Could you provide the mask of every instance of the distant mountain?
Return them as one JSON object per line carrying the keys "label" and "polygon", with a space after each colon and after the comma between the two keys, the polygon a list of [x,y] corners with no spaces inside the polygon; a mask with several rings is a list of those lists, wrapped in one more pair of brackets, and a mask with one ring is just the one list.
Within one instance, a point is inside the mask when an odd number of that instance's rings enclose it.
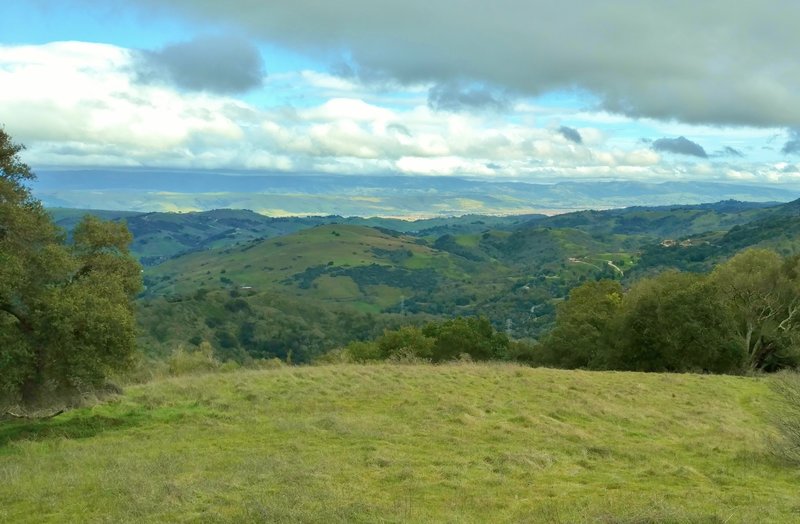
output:
{"label": "distant mountain", "polygon": [[562,182],[550,184],[444,177],[389,175],[382,176],[260,173],[130,169],[107,170],[41,170],[32,186],[35,194],[49,207],[60,207],[151,212],[156,211],[199,211],[224,208],[248,209],[270,216],[340,215],[345,216],[415,218],[457,216],[467,214],[502,215],[528,213],[557,213],[579,210],[712,202],[727,199],[761,202],[784,202],[800,197],[800,189],[707,182]]}

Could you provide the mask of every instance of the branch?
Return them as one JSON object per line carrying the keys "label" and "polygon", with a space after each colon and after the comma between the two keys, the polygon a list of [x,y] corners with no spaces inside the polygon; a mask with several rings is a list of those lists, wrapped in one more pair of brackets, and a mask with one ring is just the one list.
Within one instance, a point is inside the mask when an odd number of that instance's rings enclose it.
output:
{"label": "branch", "polygon": [[22,327],[24,331],[32,331],[32,326],[25,316],[19,312],[9,304],[5,303],[0,303],[0,311],[4,312],[10,315],[16,319]]}
{"label": "branch", "polygon": [[789,306],[788,316],[777,326],[782,331],[786,331],[789,327],[788,323],[794,320],[795,315],[800,311],[800,304],[794,303]]}

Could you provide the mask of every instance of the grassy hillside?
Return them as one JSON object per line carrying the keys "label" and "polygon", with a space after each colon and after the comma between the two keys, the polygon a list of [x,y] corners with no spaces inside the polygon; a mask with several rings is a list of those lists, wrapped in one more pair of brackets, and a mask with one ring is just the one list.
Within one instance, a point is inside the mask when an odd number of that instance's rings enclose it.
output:
{"label": "grassy hillside", "polygon": [[243,209],[217,209],[209,211],[180,213],[172,212],[155,212],[147,213],[59,208],[50,208],[49,211],[57,225],[69,232],[85,214],[91,214],[106,220],[124,220],[134,237],[131,249],[146,267],[156,265],[180,254],[236,245],[257,239],[261,240],[281,236],[325,224],[363,225],[423,236],[434,237],[448,233],[466,234],[480,232],[490,228],[501,230],[509,230],[543,217],[544,215],[489,216],[473,215],[430,219],[408,220],[375,217],[371,218],[332,216],[298,216],[276,217],[267,216]]}
{"label": "grassy hillside", "polygon": [[[139,318],[143,331],[143,346],[167,353],[178,343],[210,341],[222,358],[245,353],[283,357],[292,345],[294,358],[304,354],[304,359],[352,340],[358,340],[379,333],[387,323],[422,321],[424,316],[488,315],[497,328],[508,329],[508,320],[516,336],[534,336],[554,318],[553,297],[560,297],[580,281],[602,275],[616,276],[605,260],[613,259],[622,264],[627,253],[608,255],[603,244],[596,243],[585,233],[575,230],[540,231],[534,238],[548,238],[546,246],[528,240],[524,255],[511,259],[508,246],[518,235],[497,230],[480,234],[445,235],[434,242],[385,229],[332,223],[272,239],[259,239],[232,246],[183,255],[153,267],[145,273],[146,295],[142,298]],[[342,332],[343,322],[330,314],[348,314],[356,324],[371,324],[377,328]],[[267,327],[256,349],[248,322]],[[586,256],[593,253],[603,257],[597,260],[570,261],[570,256]],[[321,333],[312,340],[299,340],[307,333]],[[375,315],[371,318],[352,318],[353,315]],[[293,345],[288,339],[302,332]],[[322,307],[330,312],[317,313]]]}
{"label": "grassy hillside", "polygon": [[[320,298],[353,300],[359,298],[356,271],[345,271],[333,276],[326,268],[358,268],[378,266],[391,266],[407,274],[429,270],[435,270],[452,277],[464,277],[464,273],[450,255],[419,244],[412,238],[374,228],[338,224],[319,226],[273,240],[260,240],[207,253],[190,254],[162,264],[150,273],[154,282],[149,288],[150,293],[191,292],[201,286],[211,286],[229,280],[237,285],[257,289],[280,285],[290,285],[300,290],[306,290]],[[380,306],[381,298],[367,289],[362,289],[365,301],[375,296]],[[375,284],[387,283],[385,279]]]}
{"label": "grassy hillside", "polygon": [[0,522],[598,522],[796,522],[800,515],[797,493],[800,472],[780,464],[765,453],[763,415],[771,404],[765,379],[714,376],[552,371],[505,365],[450,365],[442,366],[346,366],[287,368],[171,379],[129,388],[126,394],[94,407],[74,411],[44,422],[4,422],[0,429]]}

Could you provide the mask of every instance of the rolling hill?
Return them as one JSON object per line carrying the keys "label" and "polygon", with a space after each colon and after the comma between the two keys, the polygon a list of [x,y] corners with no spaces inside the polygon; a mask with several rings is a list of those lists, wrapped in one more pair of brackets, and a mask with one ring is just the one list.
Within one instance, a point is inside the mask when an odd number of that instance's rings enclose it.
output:
{"label": "rolling hill", "polygon": [[[385,327],[459,315],[484,315],[513,338],[538,338],[552,326],[557,304],[580,282],[602,278],[621,279],[628,284],[638,277],[671,268],[701,271],[749,246],[773,247],[785,255],[800,251],[800,204],[722,202],[687,206],[639,207],[601,211],[584,211],[548,217],[540,215],[493,217],[472,215],[411,221],[383,218],[338,217],[268,217],[248,211],[222,210],[191,213],[147,213],[97,212],[105,218],[125,220],[134,235],[133,251],[145,264],[146,292],[139,301],[143,343],[150,353],[165,354],[180,343],[211,341],[220,355],[240,359],[247,355],[292,357],[301,362],[348,341],[372,337]],[[82,212],[57,208],[52,212],[60,225],[70,228]]]}

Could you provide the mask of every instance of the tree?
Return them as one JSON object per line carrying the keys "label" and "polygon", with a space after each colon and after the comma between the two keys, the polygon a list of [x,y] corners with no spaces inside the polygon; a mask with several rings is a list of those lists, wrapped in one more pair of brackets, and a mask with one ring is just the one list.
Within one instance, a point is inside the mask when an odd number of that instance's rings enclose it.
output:
{"label": "tree", "polygon": [[507,357],[509,345],[509,339],[505,334],[495,331],[490,321],[485,317],[459,317],[441,322],[427,324],[422,331],[427,336],[434,340],[431,357],[433,361],[438,362],[456,359],[464,353],[474,360],[484,360],[501,359]]}
{"label": "tree", "polygon": [[105,222],[87,215],[77,226],[69,243],[38,200],[34,198],[25,183],[35,178],[30,168],[18,157],[24,146],[14,143],[6,132],[0,128],[0,401],[32,407],[89,390],[101,385],[109,372],[127,366],[135,350],[135,326],[132,300],[141,288],[141,268],[128,251],[132,236],[124,224]]}
{"label": "tree", "polygon": [[784,261],[777,253],[764,249],[749,249],[738,254],[727,262],[718,266],[712,273],[712,277],[719,291],[722,302],[734,319],[734,332],[746,357],[747,367],[751,370],[773,370],[797,363],[798,329],[800,325],[800,282],[797,277],[797,260]]}
{"label": "tree", "polygon": [[573,289],[567,300],[559,305],[557,312],[556,325],[537,348],[537,363],[544,365],[570,369],[577,368],[600,368],[614,342],[613,330],[622,300],[623,291],[619,282],[608,280],[585,283]]}
{"label": "tree", "polygon": [[377,339],[376,343],[378,356],[383,359],[392,358],[397,358],[412,357],[423,359],[431,358],[433,353],[434,339],[426,336],[420,328],[412,325],[403,326],[395,330],[385,330],[382,336]]}
{"label": "tree", "polygon": [[657,276],[637,282],[625,296],[622,303],[619,325],[616,332],[617,343],[607,357],[606,366],[615,369],[662,372],[708,371],[720,373],[739,371],[743,354],[738,347],[732,333],[732,320],[720,303],[713,283],[706,276],[674,271],[668,271]]}

